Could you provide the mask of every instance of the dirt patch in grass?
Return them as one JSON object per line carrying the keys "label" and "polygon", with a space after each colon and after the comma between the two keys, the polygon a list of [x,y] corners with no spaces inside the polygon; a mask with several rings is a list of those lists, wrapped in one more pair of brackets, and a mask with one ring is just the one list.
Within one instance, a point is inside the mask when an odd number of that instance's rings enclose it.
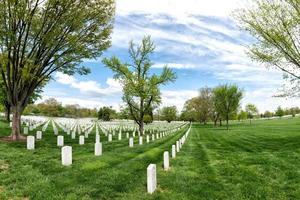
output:
{"label": "dirt patch in grass", "polygon": [[[0,171],[3,171],[8,169],[9,168],[9,164],[4,161],[5,160],[0,160]],[[1,190],[1,185],[0,187],[0,192]]]}
{"label": "dirt patch in grass", "polygon": [[29,198],[27,197],[17,197],[19,198],[8,199],[11,200],[29,200]]}
{"label": "dirt patch in grass", "polygon": [[8,136],[4,137],[0,137],[0,141],[9,143],[10,142],[21,142],[19,141],[24,142],[26,141],[26,137],[25,136],[21,136],[21,138],[17,140],[12,140],[12,137],[11,136]]}

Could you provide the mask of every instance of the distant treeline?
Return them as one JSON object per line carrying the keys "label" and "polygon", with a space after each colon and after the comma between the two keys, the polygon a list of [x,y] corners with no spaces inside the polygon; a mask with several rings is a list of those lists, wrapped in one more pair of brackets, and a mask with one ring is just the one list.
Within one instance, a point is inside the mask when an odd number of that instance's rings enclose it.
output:
{"label": "distant treeline", "polygon": [[183,109],[180,116],[180,120],[189,121],[200,122],[205,124],[210,121],[216,122],[219,121],[222,126],[222,121],[226,119],[226,116],[230,120],[241,120],[250,119],[250,123],[252,118],[262,118],[281,117],[285,115],[290,115],[294,116],[300,113],[300,107],[285,108],[279,107],[274,111],[268,111],[260,112],[256,106],[256,105],[249,103],[243,108],[241,107],[240,102],[241,98],[234,100],[235,94],[231,88],[234,88],[234,86],[224,86],[219,86],[215,88],[207,88],[209,87],[200,88],[198,96],[190,99],[186,101]]}
{"label": "distant treeline", "polygon": [[[62,103],[53,98],[50,98],[41,103],[28,105],[24,112],[24,115],[39,115],[53,117],[62,117],[83,118],[88,117],[97,118],[104,121],[109,121],[115,119],[123,119],[132,120],[129,109],[128,107],[121,107],[119,112],[111,107],[107,107],[105,106],[98,109],[92,109],[80,107],[78,104],[66,105],[62,105]],[[212,103],[213,99],[212,90],[203,87],[200,91],[199,96],[193,98],[186,101],[184,108],[180,113],[174,106],[152,109],[144,117],[144,123],[150,123],[154,120],[164,120],[169,122],[171,121],[178,120],[200,122],[205,123],[209,121],[214,121],[214,116],[216,112]],[[232,112],[229,116],[229,120],[243,120],[257,118],[263,118],[280,117],[287,115],[295,116],[296,114],[300,114],[300,107],[285,108],[279,107],[274,111],[259,112],[254,104],[247,104],[245,109],[239,108],[236,112]],[[0,107],[0,112],[4,112],[4,109]]]}
{"label": "distant treeline", "polygon": [[95,109],[83,108],[76,104],[70,105],[64,105],[63,107],[62,103],[53,98],[50,98],[41,103],[37,104],[32,104],[28,105],[24,111],[23,115],[39,115],[55,117],[71,117],[76,118],[93,117],[97,117],[97,109]]}

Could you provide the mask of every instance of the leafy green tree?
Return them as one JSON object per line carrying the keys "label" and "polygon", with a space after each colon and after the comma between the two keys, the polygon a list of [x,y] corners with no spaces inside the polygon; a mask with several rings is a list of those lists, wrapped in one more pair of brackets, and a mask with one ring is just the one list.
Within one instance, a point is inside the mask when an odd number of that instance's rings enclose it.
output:
{"label": "leafy green tree", "polygon": [[189,118],[185,120],[189,121],[199,121],[205,124],[206,124],[209,119],[214,117],[213,116],[214,110],[212,99],[213,93],[212,94],[212,89],[207,87],[204,87],[199,90],[199,95],[186,101],[184,106],[184,110],[182,113],[182,117],[185,116]]}
{"label": "leafy green tree", "polygon": [[[3,81],[1,81],[1,75],[0,78],[0,105],[1,103],[4,109],[5,115],[5,117],[7,122],[10,122],[11,106],[7,98],[7,96],[5,88]],[[33,104],[37,99],[41,98],[41,93],[43,92],[42,87],[44,87],[45,84],[41,84],[38,88],[35,89],[32,95],[31,95],[29,99],[29,103],[27,104]]]}
{"label": "leafy green tree", "polygon": [[3,105],[0,104],[0,112],[4,112],[4,109]]}
{"label": "leafy green tree", "polygon": [[237,118],[240,122],[240,120],[244,120],[247,119],[248,113],[246,111],[242,110],[241,109],[237,116]]}
{"label": "leafy green tree", "polygon": [[273,116],[273,113],[269,111],[265,111],[264,116],[265,118],[269,118]]}
{"label": "leafy green tree", "polygon": [[143,120],[144,123],[147,124],[154,122],[153,121],[153,117],[152,119],[151,115],[147,114],[145,114]]}
{"label": "leafy green tree", "polygon": [[299,0],[254,0],[248,5],[236,12],[236,18],[239,22],[241,27],[252,35],[257,40],[249,48],[249,54],[252,59],[260,63],[264,63],[267,67],[275,67],[283,71],[285,78],[290,82],[284,88],[282,96],[299,96],[300,89],[299,85],[300,81],[300,51],[299,28],[300,15],[299,6]]}
{"label": "leafy green tree", "polygon": [[59,71],[71,75],[75,73],[84,74],[88,73],[89,69],[79,64],[85,59],[92,59],[100,56],[104,50],[110,46],[110,35],[113,23],[115,4],[113,0],[95,0],[91,1],[87,0],[78,1],[72,0],[9,0],[2,0],[0,4],[0,73],[3,80],[8,101],[12,108],[13,118],[12,139],[15,140],[21,139],[20,118],[31,97],[34,92],[45,80],[49,80],[54,72]]}
{"label": "leafy green tree", "polygon": [[10,113],[11,107],[7,99],[7,97],[4,83],[0,75],[0,105],[2,106],[5,113],[5,117],[6,121],[10,122]]}
{"label": "leafy green tree", "polygon": [[154,74],[150,73],[150,69],[153,64],[150,59],[155,49],[154,43],[151,40],[150,36],[144,37],[140,45],[136,45],[131,40],[129,48],[129,54],[132,62],[130,64],[126,63],[122,63],[117,57],[113,57],[109,59],[105,58],[103,61],[106,67],[110,68],[115,74],[115,78],[119,80],[122,84],[123,88],[123,100],[127,105],[129,107],[130,113],[135,122],[138,124],[140,133],[142,134],[144,129],[144,115],[149,113],[150,108],[152,108],[161,103],[161,99],[159,86],[175,81],[176,77],[175,73],[172,70],[165,66],[161,74],[159,75]]}
{"label": "leafy green tree", "polygon": [[121,106],[120,108],[120,112],[118,114],[119,118],[122,119],[128,119],[126,120],[131,119],[130,115],[130,111],[128,107],[129,106]]}
{"label": "leafy green tree", "polygon": [[257,107],[253,104],[247,104],[245,109],[248,115],[248,117],[250,120],[250,125],[251,123],[251,118],[252,120],[255,115],[258,115],[258,111]]}
{"label": "leafy green tree", "polygon": [[243,96],[243,92],[235,85],[230,85],[226,84],[217,87],[213,89],[213,100],[216,112],[220,114],[226,120],[227,130],[229,129],[228,124],[230,117],[236,113],[240,105],[240,102]]}
{"label": "leafy green tree", "polygon": [[199,95],[196,102],[198,104],[199,120],[205,124],[206,124],[209,119],[212,118],[213,112],[214,114],[213,97],[213,93],[211,88],[206,87],[199,89]]}
{"label": "leafy green tree", "polygon": [[108,107],[104,106],[105,107],[100,108],[98,112],[98,119],[100,119],[104,121],[109,121],[114,118],[116,118],[116,112],[113,108],[112,110],[112,107]]}
{"label": "leafy green tree", "polygon": [[62,115],[63,109],[62,103],[58,101],[54,98],[48,98],[50,99],[46,99],[40,106],[40,113],[41,113],[46,116],[60,117]]}
{"label": "leafy green tree", "polygon": [[281,118],[284,114],[284,111],[281,107],[280,105],[275,112],[275,115]]}
{"label": "leafy green tree", "polygon": [[198,97],[193,97],[185,102],[183,110],[181,114],[181,116],[182,120],[187,121],[193,122],[198,121],[200,120],[200,116],[198,108],[199,106],[198,101]]}
{"label": "leafy green tree", "polygon": [[184,121],[195,122],[196,120],[193,114],[186,109],[186,107],[184,107],[184,109],[182,111],[180,115],[180,120]]}
{"label": "leafy green tree", "polygon": [[97,117],[97,110],[95,109],[82,108],[77,104],[71,105],[67,105],[63,106],[62,103],[53,98],[50,98],[41,103],[37,104],[29,104],[25,109],[23,112],[24,115],[40,115],[54,117],[71,117],[75,118],[92,117]]}
{"label": "leafy green tree", "polygon": [[170,106],[168,107],[163,107],[162,110],[162,119],[165,120],[170,123],[171,121],[175,121],[177,117],[177,110],[176,106]]}
{"label": "leafy green tree", "polygon": [[290,108],[289,110],[289,114],[293,116],[291,117],[295,117],[296,113],[296,112],[295,108]]}

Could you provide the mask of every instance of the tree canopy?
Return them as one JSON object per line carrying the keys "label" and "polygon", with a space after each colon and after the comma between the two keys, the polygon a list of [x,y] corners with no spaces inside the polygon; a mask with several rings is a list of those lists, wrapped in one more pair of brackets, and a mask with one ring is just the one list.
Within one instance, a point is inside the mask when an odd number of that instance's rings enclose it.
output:
{"label": "tree canopy", "polygon": [[72,104],[62,105],[62,103],[53,98],[51,98],[37,104],[29,104],[25,109],[23,113],[25,115],[39,115],[53,117],[71,117],[75,118],[92,117],[97,117],[97,110],[95,109],[83,108],[76,104]]}
{"label": "tree canopy", "polygon": [[56,71],[60,71],[67,74],[75,74],[73,73],[85,74],[89,72],[88,68],[79,64],[85,59],[92,59],[100,56],[104,50],[110,46],[110,34],[112,30],[115,6],[114,0],[82,0],[80,1],[72,0],[3,0],[0,3],[0,73],[3,80],[8,102],[12,106],[13,118],[13,122],[12,139],[18,139],[21,137],[20,132],[20,117],[29,100],[36,88],[40,86],[44,81],[50,79],[52,74]]}
{"label": "tree canopy", "polygon": [[281,107],[280,105],[275,112],[275,115],[279,117],[282,117],[284,115],[284,111]]}
{"label": "tree canopy", "polygon": [[243,93],[241,89],[240,89],[235,85],[224,84],[213,89],[213,99],[215,110],[216,112],[220,114],[220,116],[226,120],[227,128],[228,130],[228,122],[230,118],[231,115],[236,114],[240,105],[240,102],[243,96]]}
{"label": "tree canopy", "polygon": [[98,119],[105,121],[110,121],[111,119],[115,119],[117,118],[117,114],[116,109],[115,111],[112,107],[108,107],[104,106],[105,107],[100,108],[98,112]]}
{"label": "tree canopy", "polygon": [[165,120],[170,123],[171,121],[175,121],[177,117],[177,110],[176,106],[166,106],[168,107],[163,107],[161,112],[162,116],[162,119]]}
{"label": "tree canopy", "polygon": [[153,108],[161,103],[161,99],[159,86],[175,81],[176,77],[175,73],[170,69],[166,65],[163,69],[161,75],[151,74],[150,70],[153,64],[150,59],[155,50],[155,46],[153,42],[149,36],[143,38],[141,43],[142,44],[138,45],[131,41],[129,47],[129,52],[131,63],[122,63],[117,57],[105,58],[103,61],[106,67],[110,68],[114,73],[114,77],[120,81],[123,87],[123,100],[127,105],[129,107],[130,113],[135,122],[138,124],[140,133],[143,134],[144,126],[144,116],[150,112]]}
{"label": "tree canopy", "polygon": [[251,125],[251,120],[256,114],[257,116],[259,112],[257,108],[254,104],[248,103],[250,104],[247,104],[245,109],[248,115],[248,118],[250,119],[250,123]]}
{"label": "tree canopy", "polygon": [[213,118],[214,109],[213,104],[213,96],[212,89],[207,87],[200,88],[199,93],[200,94],[196,97],[192,98],[185,102],[183,113],[182,117],[187,118],[184,120],[191,121],[198,121],[204,123],[204,124],[209,120]]}
{"label": "tree canopy", "polygon": [[300,89],[299,85],[300,81],[300,46],[299,29],[300,17],[299,0],[253,0],[245,8],[239,9],[236,13],[236,17],[242,29],[243,29],[250,33],[257,40],[254,44],[249,46],[249,55],[254,60],[264,64],[268,67],[275,67],[284,72],[284,77],[290,82],[283,87],[283,93],[278,96],[300,96]]}

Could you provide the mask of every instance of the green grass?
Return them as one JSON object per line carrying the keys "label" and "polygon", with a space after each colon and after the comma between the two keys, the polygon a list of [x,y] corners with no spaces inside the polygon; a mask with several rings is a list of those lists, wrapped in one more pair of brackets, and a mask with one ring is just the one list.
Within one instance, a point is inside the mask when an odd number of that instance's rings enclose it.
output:
{"label": "green grass", "polygon": [[[37,142],[35,151],[27,151],[24,143],[8,143],[0,142],[0,199],[20,199],[24,198],[35,199],[239,199],[300,199],[300,118],[291,119],[256,121],[250,126],[248,122],[232,124],[228,132],[225,128],[215,128],[209,125],[205,126],[197,124],[193,124],[189,137],[180,152],[175,159],[171,159],[171,168],[167,173],[161,168],[163,151],[171,149],[171,145],[183,135],[186,129],[170,136],[138,147],[136,138],[134,148],[129,148],[127,139],[110,143],[101,134],[101,139],[104,143],[103,156],[97,157],[93,155],[94,137],[88,138],[84,146],[78,146],[78,138],[74,141],[65,138],[65,144],[73,146],[73,165],[69,167],[62,167],[60,159],[60,148],[56,147],[56,139],[52,134],[52,130],[48,129],[47,133],[43,135],[43,140]],[[146,194],[146,167],[151,163],[157,163],[157,169],[158,189],[153,195]],[[8,125],[0,120],[0,135],[7,135],[9,131]]]}

